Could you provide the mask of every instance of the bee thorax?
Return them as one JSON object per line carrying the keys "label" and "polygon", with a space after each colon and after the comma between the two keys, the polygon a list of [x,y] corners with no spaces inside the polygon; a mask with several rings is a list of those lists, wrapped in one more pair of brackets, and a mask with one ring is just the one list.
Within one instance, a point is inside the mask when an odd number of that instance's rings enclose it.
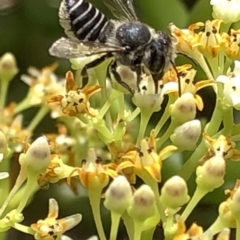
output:
{"label": "bee thorax", "polygon": [[152,37],[148,27],[141,23],[136,22],[131,22],[123,24],[117,28],[116,33],[116,38],[122,46],[127,46],[133,49],[135,49],[139,47],[143,47],[150,43],[152,39]]}

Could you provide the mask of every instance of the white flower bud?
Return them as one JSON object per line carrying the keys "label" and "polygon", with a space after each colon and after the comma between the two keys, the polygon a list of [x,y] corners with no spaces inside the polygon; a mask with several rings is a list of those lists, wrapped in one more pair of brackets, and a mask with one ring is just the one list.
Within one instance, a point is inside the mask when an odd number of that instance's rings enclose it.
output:
{"label": "white flower bud", "polygon": [[173,120],[181,124],[194,119],[196,114],[196,105],[194,97],[191,93],[188,92],[183,94],[178,98],[175,103],[170,106],[170,113]]}
{"label": "white flower bud", "polygon": [[240,20],[240,1],[238,0],[211,0],[210,4],[213,5],[213,17],[216,19],[223,20],[224,23],[231,23],[236,22]]}
{"label": "white flower bud", "polygon": [[111,211],[121,214],[127,209],[132,198],[132,193],[130,184],[124,176],[118,176],[118,177],[113,180],[113,181],[109,186],[105,194],[105,199],[104,203],[105,207]]}
{"label": "white flower bud", "polygon": [[149,186],[144,184],[134,192],[132,202],[127,210],[129,216],[136,220],[140,221],[144,221],[150,217],[154,215],[155,211],[155,198],[154,194],[152,190]]}
{"label": "white flower bud", "polygon": [[163,205],[167,208],[176,209],[180,207],[188,202],[190,198],[188,194],[188,191],[186,183],[181,177],[177,176],[173,176],[165,182],[165,183],[161,190],[161,194],[160,199]]}
{"label": "white flower bud", "polygon": [[32,171],[36,173],[40,173],[44,172],[49,165],[50,163],[50,149],[46,138],[43,136],[44,137],[40,137],[33,142],[30,146],[25,155],[25,163],[28,169],[28,170]]}
{"label": "white flower bud", "polygon": [[170,138],[174,145],[175,145],[179,148],[177,149],[186,150],[193,150],[196,148],[196,144],[201,134],[201,124],[199,120],[193,120],[185,123],[178,127],[174,130],[174,134],[172,134]]}
{"label": "white flower bud", "polygon": [[13,78],[18,72],[19,71],[16,64],[16,60],[13,54],[9,53],[5,53],[0,59],[0,79],[2,80],[9,81],[13,79]]}
{"label": "white flower bud", "polygon": [[196,179],[198,186],[208,192],[210,192],[219,187],[224,183],[224,178],[226,170],[226,165],[225,161],[222,157],[216,156],[214,156],[208,160],[202,165],[204,166],[199,166],[196,171],[197,178]]}

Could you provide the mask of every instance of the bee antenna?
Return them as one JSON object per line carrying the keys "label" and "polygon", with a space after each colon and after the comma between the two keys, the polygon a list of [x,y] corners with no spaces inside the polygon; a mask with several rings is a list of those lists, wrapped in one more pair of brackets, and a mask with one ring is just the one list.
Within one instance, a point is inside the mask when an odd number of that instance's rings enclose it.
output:
{"label": "bee antenna", "polygon": [[171,62],[172,66],[177,75],[178,81],[178,93],[180,98],[182,92],[181,91],[181,84],[180,75],[178,71],[174,62],[172,60]]}

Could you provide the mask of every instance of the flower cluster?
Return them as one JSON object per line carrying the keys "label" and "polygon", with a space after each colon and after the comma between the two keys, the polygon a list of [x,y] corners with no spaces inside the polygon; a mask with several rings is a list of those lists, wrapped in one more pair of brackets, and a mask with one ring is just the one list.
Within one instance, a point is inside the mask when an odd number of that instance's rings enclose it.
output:
{"label": "flower cluster", "polygon": [[[22,102],[5,105],[9,84],[19,71],[15,57],[8,52],[0,58],[0,193],[0,232],[6,232],[12,228],[30,235],[39,240],[51,240],[70,239],[65,233],[85,219],[81,209],[74,209],[74,214],[59,219],[59,203],[53,198],[49,198],[49,210],[46,218],[37,220],[28,226],[23,224],[25,208],[36,191],[49,189],[50,184],[66,181],[68,187],[78,192],[75,182],[79,181],[87,194],[91,206],[96,232],[89,233],[89,240],[117,240],[121,218],[126,228],[125,236],[132,240],[151,240],[155,234],[157,239],[178,240],[230,240],[231,227],[235,229],[235,239],[240,239],[240,180],[228,181],[226,175],[232,171],[229,166],[232,162],[238,166],[240,159],[240,126],[238,122],[240,106],[240,31],[231,24],[240,20],[240,2],[236,0],[212,0],[209,4],[213,9],[213,19],[202,22],[193,23],[186,29],[180,29],[172,22],[169,27],[177,54],[185,55],[199,65],[198,69],[190,64],[169,67],[161,79],[155,80],[145,65],[141,66],[143,71],[139,75],[129,67],[118,64],[113,70],[112,59],[101,61],[104,53],[89,56],[70,59],[74,71],[68,71],[63,79],[54,73],[59,64],[54,63],[40,70],[30,66],[27,73],[20,77],[30,88]],[[197,205],[207,194],[230,186],[235,181],[235,186],[224,192],[229,195],[226,200],[219,203],[218,217],[204,229],[201,222],[194,223],[188,228],[185,223]],[[204,88],[217,99],[209,121],[199,117],[199,113],[208,107],[208,102],[203,99],[200,91]],[[42,136],[35,139],[36,128],[48,114],[54,119],[57,127],[49,132],[42,128]],[[23,110],[38,106],[38,112],[25,128]],[[101,216],[103,206],[111,214],[110,233],[106,232]],[[9,165],[15,159],[18,152],[18,172]],[[187,185],[195,177],[195,188],[192,195]],[[159,224],[163,230],[161,236],[156,230]],[[152,115],[157,116],[157,123],[153,125]],[[16,182],[9,191],[10,182]],[[102,62],[95,67],[93,62]],[[86,69],[86,63],[93,68]],[[76,235],[82,239],[81,232]],[[67,192],[64,198],[68,199]]]}

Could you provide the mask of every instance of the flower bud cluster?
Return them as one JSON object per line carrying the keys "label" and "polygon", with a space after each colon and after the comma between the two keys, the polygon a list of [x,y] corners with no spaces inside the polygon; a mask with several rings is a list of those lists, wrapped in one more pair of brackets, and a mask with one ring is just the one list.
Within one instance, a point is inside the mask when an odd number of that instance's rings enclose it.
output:
{"label": "flower bud cluster", "polygon": [[137,221],[141,221],[143,222],[147,219],[154,215],[155,211],[155,197],[153,192],[149,186],[143,185],[140,187],[133,193],[130,184],[124,176],[119,176],[115,178],[106,191],[104,204],[106,208],[113,212],[117,213],[122,215],[126,210],[130,217]]}

